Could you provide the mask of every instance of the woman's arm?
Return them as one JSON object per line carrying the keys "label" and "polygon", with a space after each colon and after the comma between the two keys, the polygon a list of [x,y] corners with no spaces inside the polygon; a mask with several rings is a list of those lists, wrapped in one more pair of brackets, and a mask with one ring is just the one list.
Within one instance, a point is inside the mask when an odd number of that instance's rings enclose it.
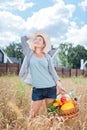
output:
{"label": "woman's arm", "polygon": [[56,83],[56,85],[60,93],[65,93],[66,92],[64,88],[63,88],[59,77],[54,67],[54,65],[51,57],[48,53],[49,61],[49,70],[53,78]]}
{"label": "woman's arm", "polygon": [[47,55],[48,63],[49,71],[53,78],[56,83],[57,80],[61,80],[60,79],[54,67],[54,66],[51,56],[49,54],[45,54]]}
{"label": "woman's arm", "polygon": [[26,42],[30,39],[28,38],[30,37],[24,36],[22,37],[21,38],[21,43],[23,51],[24,56],[25,55],[30,51],[32,50],[29,48],[29,44]]}
{"label": "woman's arm", "polygon": [[60,80],[57,80],[56,83],[57,87],[59,91],[59,93],[63,93],[62,94],[66,93],[66,90],[63,88]]}

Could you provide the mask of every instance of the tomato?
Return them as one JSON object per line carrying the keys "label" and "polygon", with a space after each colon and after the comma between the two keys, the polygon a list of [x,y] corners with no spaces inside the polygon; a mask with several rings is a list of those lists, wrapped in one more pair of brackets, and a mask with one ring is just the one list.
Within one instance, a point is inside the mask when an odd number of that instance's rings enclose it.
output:
{"label": "tomato", "polygon": [[65,103],[67,99],[65,99],[67,98],[63,95],[60,99],[63,104]]}

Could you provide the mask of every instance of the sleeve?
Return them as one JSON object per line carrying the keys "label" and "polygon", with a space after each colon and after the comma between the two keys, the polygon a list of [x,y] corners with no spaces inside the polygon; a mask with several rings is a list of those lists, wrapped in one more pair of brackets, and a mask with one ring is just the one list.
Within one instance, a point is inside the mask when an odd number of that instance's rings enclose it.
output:
{"label": "sleeve", "polygon": [[27,44],[28,39],[27,36],[23,36],[22,38],[21,36],[21,43],[23,51],[24,56],[25,55],[30,51],[32,50],[29,48],[28,42]]}
{"label": "sleeve", "polygon": [[28,63],[27,62],[27,54],[24,58],[21,68],[19,73],[19,77],[23,78],[24,76],[25,78],[25,74],[27,74]]}
{"label": "sleeve", "polygon": [[56,83],[57,80],[61,80],[60,79],[55,69],[51,56],[48,54],[49,59],[48,63],[49,61],[49,71],[53,78]]}

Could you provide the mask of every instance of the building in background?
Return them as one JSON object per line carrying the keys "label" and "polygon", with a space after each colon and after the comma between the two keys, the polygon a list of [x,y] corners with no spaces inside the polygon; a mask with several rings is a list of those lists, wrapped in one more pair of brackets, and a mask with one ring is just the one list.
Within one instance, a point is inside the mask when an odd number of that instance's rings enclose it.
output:
{"label": "building in background", "polygon": [[5,53],[1,47],[0,48],[0,63],[14,63],[21,64],[21,58],[17,59],[19,58],[13,57],[8,57],[6,53]]}
{"label": "building in background", "polygon": [[61,62],[57,54],[59,50],[58,48],[54,48],[52,45],[51,50],[52,51],[49,51],[50,56],[51,56],[55,67],[60,67],[61,66]]}
{"label": "building in background", "polygon": [[87,61],[84,61],[84,59],[81,59],[81,65],[80,69],[83,70],[87,70]]}
{"label": "building in background", "polygon": [[11,60],[3,50],[0,46],[0,63],[12,63],[12,61]]}

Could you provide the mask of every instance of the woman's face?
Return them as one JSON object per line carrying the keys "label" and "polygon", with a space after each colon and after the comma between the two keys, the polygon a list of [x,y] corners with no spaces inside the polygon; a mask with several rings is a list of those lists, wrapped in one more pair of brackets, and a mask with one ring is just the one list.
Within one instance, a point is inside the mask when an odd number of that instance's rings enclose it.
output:
{"label": "woman's face", "polygon": [[34,47],[37,48],[43,49],[45,47],[45,43],[43,37],[39,36],[37,36],[34,40]]}

